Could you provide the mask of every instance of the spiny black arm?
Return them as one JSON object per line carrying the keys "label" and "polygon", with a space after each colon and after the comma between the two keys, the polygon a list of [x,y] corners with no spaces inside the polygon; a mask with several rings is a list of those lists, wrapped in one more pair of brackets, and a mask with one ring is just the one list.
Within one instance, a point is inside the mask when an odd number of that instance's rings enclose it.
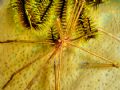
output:
{"label": "spiny black arm", "polygon": [[52,5],[53,1],[54,0],[50,0],[50,2],[48,6],[47,5],[46,9],[40,19],[41,20],[43,21],[44,18],[47,13]]}
{"label": "spiny black arm", "polygon": [[28,16],[26,12],[25,6],[26,2],[25,4],[26,0],[17,0],[18,12],[19,13],[22,24],[27,28],[30,28],[30,22],[28,18]]}

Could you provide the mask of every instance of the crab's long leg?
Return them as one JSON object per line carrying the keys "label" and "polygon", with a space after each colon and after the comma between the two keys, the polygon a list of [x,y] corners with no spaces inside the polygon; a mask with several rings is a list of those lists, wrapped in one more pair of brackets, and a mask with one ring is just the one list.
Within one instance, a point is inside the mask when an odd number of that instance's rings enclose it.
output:
{"label": "crab's long leg", "polygon": [[83,35],[76,38],[72,39],[69,40],[71,41],[75,41],[80,39],[86,35]]}
{"label": "crab's long leg", "polygon": [[77,21],[81,13],[81,11],[82,11],[85,4],[85,0],[82,0],[81,3],[79,1],[78,4],[76,11],[75,9],[75,14],[71,22],[69,23],[71,23],[69,28],[66,29],[70,30],[68,32],[68,34],[72,34],[71,33],[74,29],[77,23]]}
{"label": "crab's long leg", "polygon": [[110,63],[111,64],[99,63],[88,63],[84,64],[80,67],[85,68],[98,68],[102,69],[110,67],[116,67],[114,65]]}
{"label": "crab's long leg", "polygon": [[110,36],[111,37],[119,42],[120,42],[120,38],[119,38],[112,34],[103,30],[99,28],[98,31],[99,31],[105,34],[106,35]]}
{"label": "crab's long leg", "polygon": [[[15,75],[19,73],[23,70],[28,67],[32,64],[39,60],[39,59],[41,55],[41,53],[38,53],[37,55],[31,58],[31,62],[29,62],[29,63],[25,65],[21,68],[14,72],[9,79],[2,88],[3,89],[5,89],[11,81]],[[49,55],[49,53],[43,57],[41,58],[46,58],[47,55]]]}
{"label": "crab's long leg", "polygon": [[36,43],[41,44],[55,44],[51,42],[49,42],[45,41],[47,42],[43,41],[45,42],[40,41],[36,41],[28,40],[7,40],[5,41],[0,41],[0,44],[13,43],[33,43],[38,44]]}
{"label": "crab's long leg", "polygon": [[72,23],[71,22],[73,21],[74,17],[73,17],[77,6],[78,0],[75,0],[75,5],[72,12],[69,20],[68,19],[67,28],[68,31]]}
{"label": "crab's long leg", "polygon": [[28,84],[26,88],[23,90],[29,90],[33,84],[36,80],[37,78],[40,74],[41,69],[43,69],[48,63],[49,65],[50,60],[55,57],[58,52],[59,48],[55,48],[52,52],[52,53],[49,57],[46,62],[43,66],[43,67],[38,70],[38,71],[32,79]]}
{"label": "crab's long leg", "polygon": [[36,79],[40,74],[41,69],[43,69],[43,67],[45,67],[48,63],[50,60],[51,59],[54,57],[56,50],[56,48],[49,57],[47,61],[47,63],[45,63],[45,64],[42,68],[40,68],[36,74],[28,84],[26,88],[25,89],[25,90],[29,90],[33,84],[36,80]]}
{"label": "crab's long leg", "polygon": [[60,64],[56,64],[56,61],[54,64],[55,77],[55,90],[60,90]]}
{"label": "crab's long leg", "polygon": [[79,46],[75,45],[71,43],[67,43],[70,45],[80,49],[81,50],[86,52],[94,56],[99,58],[104,61],[109,62],[112,67],[120,67],[118,64],[118,63],[113,62],[113,61],[106,58],[95,53],[85,49]]}
{"label": "crab's long leg", "polygon": [[61,75],[60,71],[61,73],[61,61],[62,51],[62,47],[60,50],[60,54],[59,52],[57,59],[59,60],[56,60],[54,64],[55,78],[55,90],[60,90],[60,86],[61,88],[60,84],[61,80],[60,81]]}
{"label": "crab's long leg", "polygon": [[64,37],[62,28],[60,18],[57,18],[56,24],[58,33],[60,34],[60,38],[62,41],[63,37]]}
{"label": "crab's long leg", "polygon": [[[85,3],[85,0],[81,0],[82,1],[80,5],[78,5],[78,8],[79,9],[77,15],[74,15],[77,16],[74,18],[74,20],[73,20],[73,24],[72,24],[73,26],[70,27],[74,27],[76,25],[76,23],[83,9]],[[80,6],[81,5],[81,6]],[[80,8],[80,9],[79,8]]]}

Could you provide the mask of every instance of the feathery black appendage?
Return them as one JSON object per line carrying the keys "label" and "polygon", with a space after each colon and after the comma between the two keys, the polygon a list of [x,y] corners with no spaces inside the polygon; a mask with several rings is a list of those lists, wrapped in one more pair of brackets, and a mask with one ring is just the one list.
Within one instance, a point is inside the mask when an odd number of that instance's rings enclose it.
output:
{"label": "feathery black appendage", "polygon": [[60,12],[60,16],[58,17],[62,18],[64,12],[65,4],[66,6],[66,1],[64,0],[60,1],[62,2],[62,4]]}
{"label": "feathery black appendage", "polygon": [[25,1],[27,0],[18,0],[17,3],[18,9],[18,13],[19,13],[22,24],[27,28],[30,28],[30,23],[26,12],[25,5]]}
{"label": "feathery black appendage", "polygon": [[80,36],[78,37],[77,38],[77,39],[85,37],[84,38],[85,40],[89,40],[89,39],[97,37],[96,36],[97,31],[98,33],[97,29],[95,29],[93,25],[95,23],[92,23],[92,21],[88,16],[84,15],[85,11],[85,10],[84,8],[79,17],[78,25],[77,23],[78,28],[78,32]]}
{"label": "feathery black appendage", "polygon": [[92,38],[95,38],[96,36],[96,34],[97,30],[93,29],[91,21],[89,17],[84,18],[86,19],[82,19],[84,20],[83,24],[84,28],[84,30],[83,30],[85,35],[85,39],[88,40]]}
{"label": "feathery black appendage", "polygon": [[59,2],[59,4],[56,9],[57,15],[57,16],[60,20],[62,27],[63,30],[67,29],[66,28],[66,24],[67,26],[66,22],[66,18],[67,6],[67,1],[65,0],[59,0],[58,4]]}
{"label": "feathery black appendage", "polygon": [[39,26],[35,23],[31,23],[32,27],[35,29],[39,28],[37,27]]}
{"label": "feathery black appendage", "polygon": [[50,28],[49,39],[51,41],[54,43],[58,42],[58,41],[60,38],[60,36],[56,29],[57,28],[53,26],[53,27]]}
{"label": "feathery black appendage", "polygon": [[46,1],[48,0],[35,0],[35,4],[33,6],[35,7],[28,10],[30,11],[28,11],[32,17],[30,18],[32,27],[37,30],[38,30],[42,29],[40,27],[40,25],[44,25],[45,21],[46,23],[49,18],[48,16],[49,16],[50,9],[52,8],[54,1],[52,0]]}
{"label": "feathery black appendage", "polygon": [[[38,6],[41,6],[39,4],[42,2],[41,0],[33,0],[33,1],[32,0],[26,0],[26,10],[28,12],[29,18],[30,19],[31,27],[34,28],[35,30],[38,30],[39,29],[39,25],[38,24],[40,24],[40,12],[39,12]],[[34,1],[34,2],[33,2]]]}
{"label": "feathery black appendage", "polygon": [[41,21],[45,21],[43,20],[45,16],[51,7],[53,3],[53,0],[50,0],[50,2],[48,6],[46,8],[44,12],[40,18]]}

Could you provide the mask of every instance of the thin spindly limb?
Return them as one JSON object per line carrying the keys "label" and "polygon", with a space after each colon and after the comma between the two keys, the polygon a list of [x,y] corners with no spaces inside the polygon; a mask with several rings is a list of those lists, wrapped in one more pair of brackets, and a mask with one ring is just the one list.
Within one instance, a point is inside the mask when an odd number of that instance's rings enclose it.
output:
{"label": "thin spindly limb", "polygon": [[30,90],[30,88],[31,88],[33,84],[36,80],[40,74],[42,69],[47,65],[48,65],[50,60],[55,57],[55,56],[57,53],[59,49],[60,48],[55,48],[52,52],[52,53],[49,57],[46,62],[43,66],[44,67],[40,68],[32,79],[28,84],[26,88],[23,90]]}
{"label": "thin spindly limb", "polygon": [[80,2],[78,6],[78,11],[76,15],[74,16],[76,16],[73,20],[73,24],[71,25],[74,25],[70,27],[74,27],[75,26],[78,19],[82,11],[85,4],[85,0],[81,0],[81,4]]}
{"label": "thin spindly limb", "polygon": [[42,74],[42,69],[44,68],[40,68],[37,72],[36,74],[32,79],[24,90],[30,90],[31,86],[32,88],[33,82],[34,84],[36,80],[40,75],[41,72]]}
{"label": "thin spindly limb", "polygon": [[70,41],[75,41],[80,39],[86,35],[81,35],[83,36],[80,36],[76,38],[70,39]]}
{"label": "thin spindly limb", "polygon": [[60,79],[59,81],[60,77],[60,64],[56,64],[56,61],[54,64],[55,77],[55,90],[60,90]]}
{"label": "thin spindly limb", "polygon": [[120,42],[120,38],[119,38],[112,34],[103,30],[99,28],[98,31],[99,31],[105,34],[106,35],[110,36],[111,37],[119,42]]}
{"label": "thin spindly limb", "polygon": [[[3,89],[5,89],[9,84],[12,80],[15,75],[19,73],[23,70],[28,67],[32,64],[41,59],[39,59],[41,55],[41,53],[38,53],[36,56],[32,57],[30,61],[32,62],[30,62],[24,66],[13,73],[9,79],[2,88]],[[43,57],[41,58],[46,58],[46,55]],[[47,56],[49,54],[48,52]]]}
{"label": "thin spindly limb", "polygon": [[98,68],[102,69],[102,68],[115,67],[113,64],[109,64],[101,63],[86,63],[84,64],[80,67],[85,68],[89,68],[87,69],[94,68]]}
{"label": "thin spindly limb", "polygon": [[74,13],[75,13],[78,1],[79,0],[75,0],[75,5],[72,12],[70,16],[70,20],[69,18],[67,25],[67,30],[69,30],[72,23],[70,22],[72,22],[74,17]]}
{"label": "thin spindly limb", "polygon": [[0,41],[0,44],[13,43],[33,43],[38,44],[36,43],[41,44],[55,44],[51,42],[49,42],[45,41],[47,42],[38,41],[26,40],[7,40],[5,41]]}
{"label": "thin spindly limb", "polygon": [[71,34],[72,31],[75,30],[75,27],[77,23],[77,21],[82,11],[85,4],[85,0],[82,0],[80,4],[80,2],[78,2],[78,5],[75,11],[75,14],[71,23],[70,21],[71,24],[69,29],[68,27],[69,32],[68,30],[69,33],[67,34]]}
{"label": "thin spindly limb", "polygon": [[58,58],[58,63],[57,60],[54,62],[54,66],[55,76],[55,90],[60,90],[60,76],[61,78],[60,74],[61,76],[60,70],[61,72],[61,60],[62,48],[61,49],[59,55],[57,58]]}
{"label": "thin spindly limb", "polygon": [[63,32],[60,19],[58,17],[56,23],[56,24],[58,32],[60,35],[60,39],[63,39]]}
{"label": "thin spindly limb", "polygon": [[109,62],[111,64],[112,64],[113,67],[118,67],[116,68],[120,67],[118,64],[118,63],[113,62],[113,61],[106,58],[95,53],[85,49],[79,46],[75,45],[71,43],[67,43],[70,45],[80,49],[81,50],[86,52],[94,56],[99,58],[104,61]]}

